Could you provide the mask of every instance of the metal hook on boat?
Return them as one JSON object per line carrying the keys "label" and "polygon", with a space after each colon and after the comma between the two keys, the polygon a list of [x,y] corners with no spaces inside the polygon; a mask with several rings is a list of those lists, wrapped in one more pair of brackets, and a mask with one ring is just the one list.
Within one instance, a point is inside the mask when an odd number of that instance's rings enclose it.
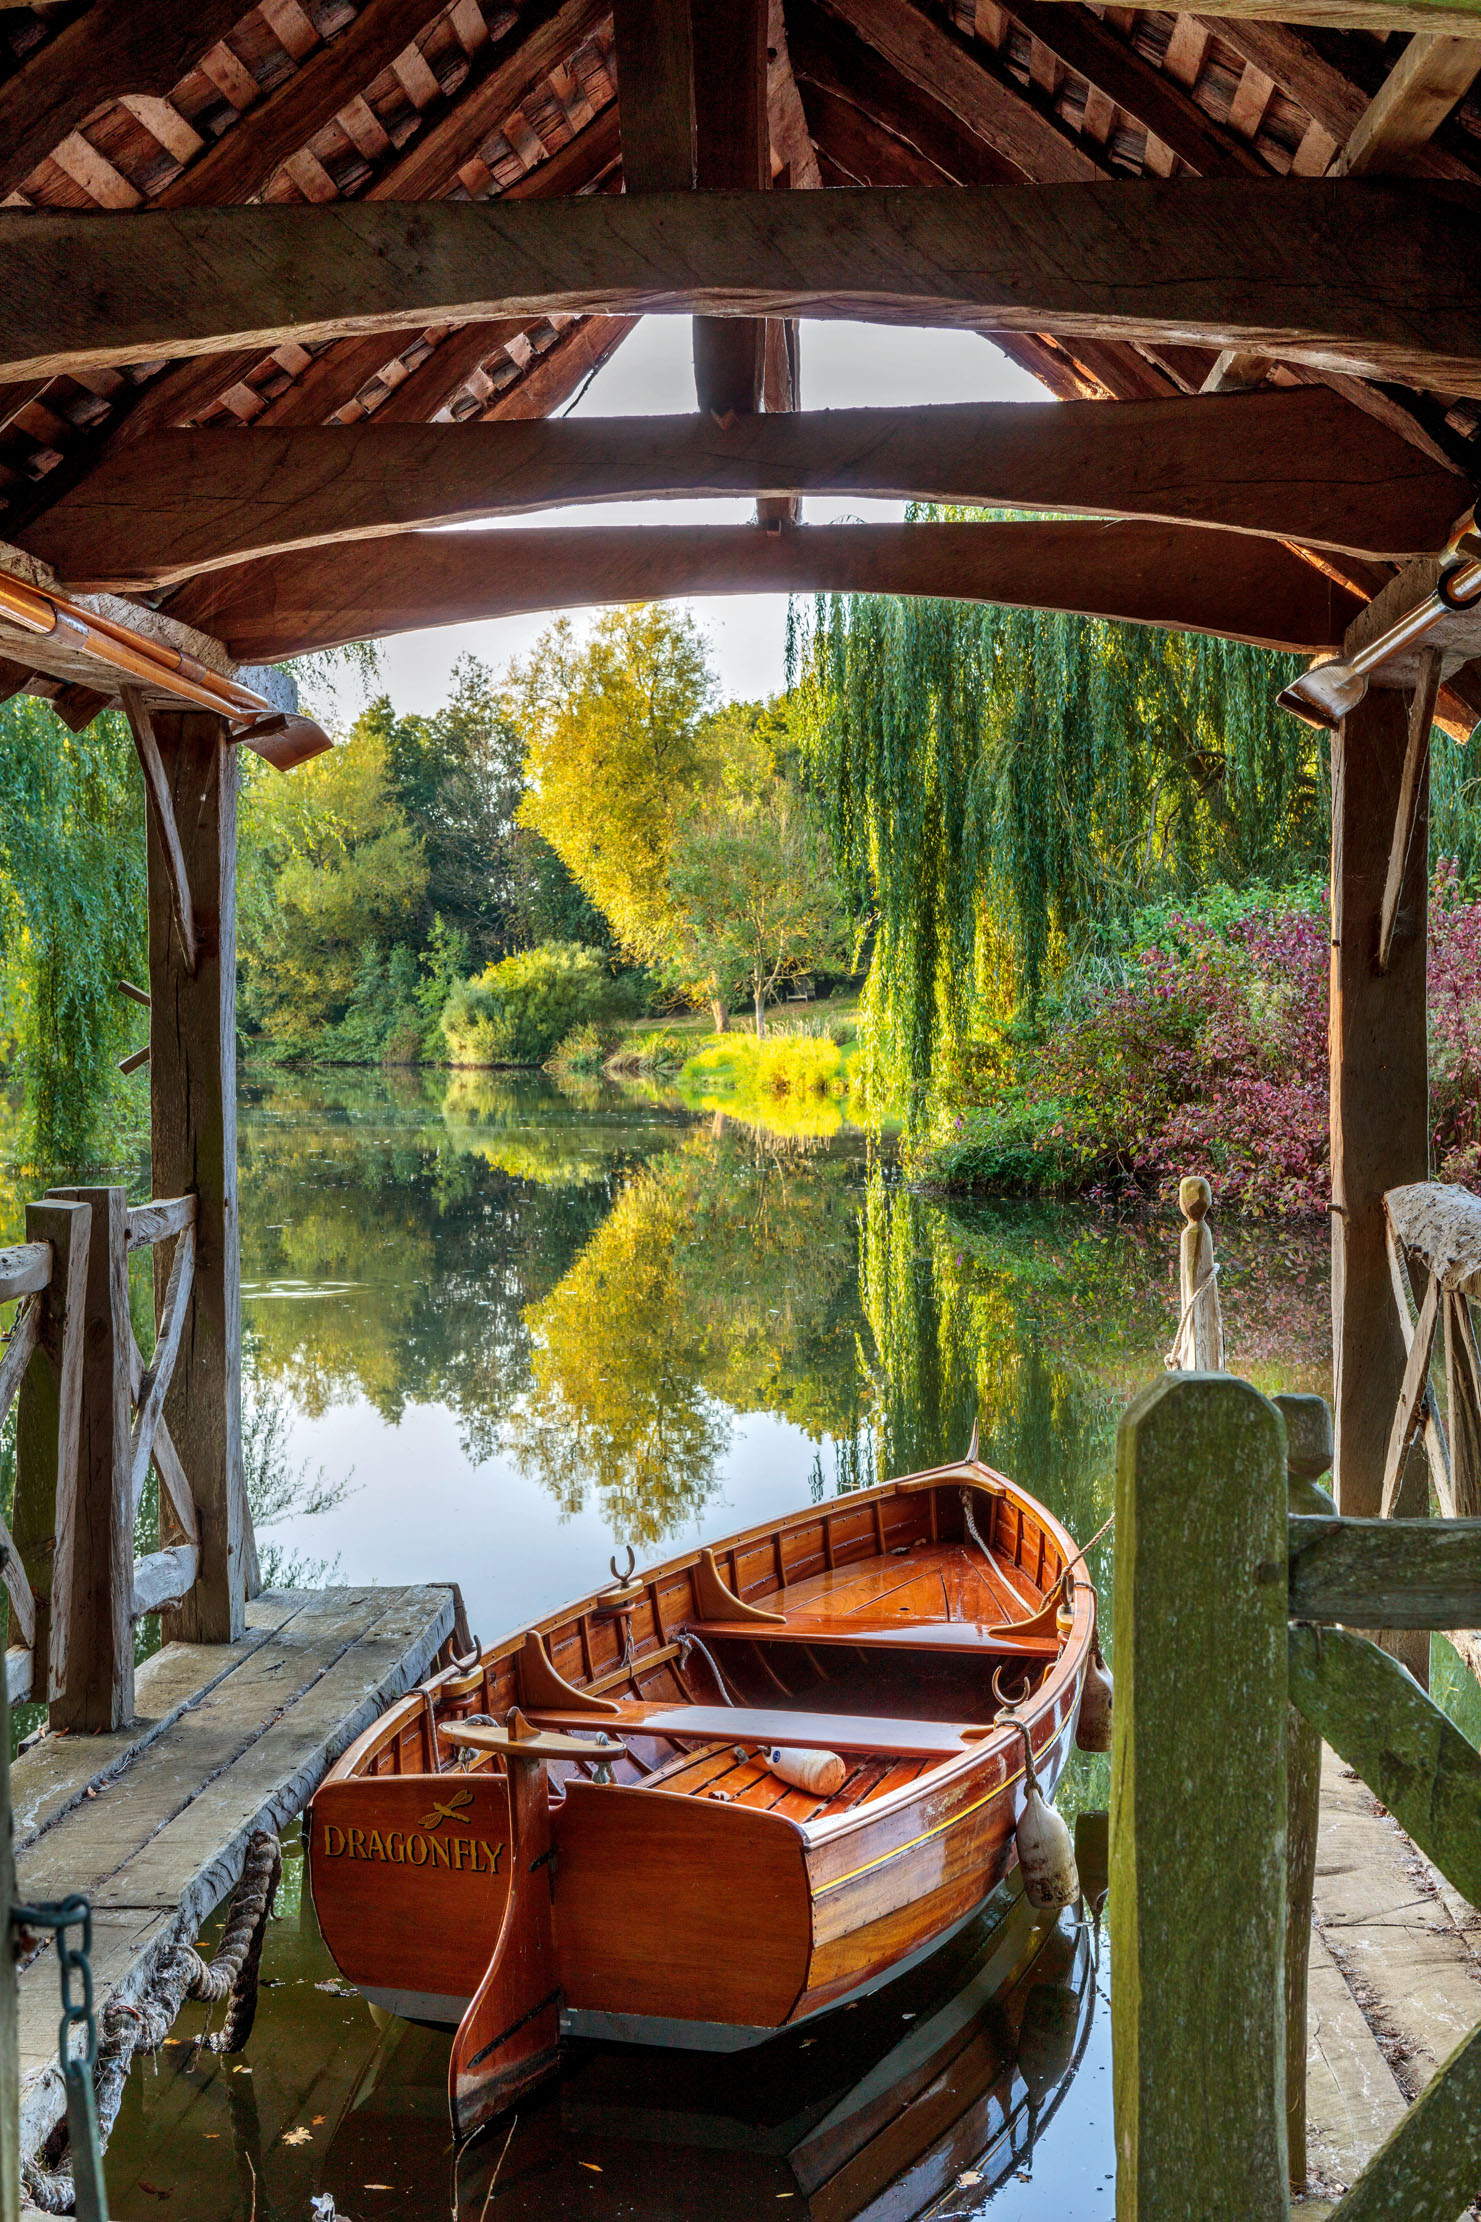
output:
{"label": "metal hook on boat", "polygon": [[628,1563],[625,1572],[619,1572],[615,1553],[609,1557],[609,1566],[616,1585],[622,1587],[631,1582],[636,1570],[636,1558],[633,1546],[629,1543],[626,1547]]}
{"label": "metal hook on boat", "polygon": [[991,1686],[993,1695],[1005,1714],[1010,1714],[1027,1699],[1031,1690],[1031,1678],[1026,1674],[1022,1677],[1011,1695],[1001,1680],[1008,1670],[1006,1661],[994,1669]]}

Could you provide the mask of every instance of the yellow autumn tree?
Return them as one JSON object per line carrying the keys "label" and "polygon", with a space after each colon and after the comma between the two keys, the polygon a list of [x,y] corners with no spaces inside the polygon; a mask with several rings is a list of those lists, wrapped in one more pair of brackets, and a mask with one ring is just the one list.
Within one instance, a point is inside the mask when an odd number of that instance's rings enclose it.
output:
{"label": "yellow autumn tree", "polygon": [[550,843],[586,895],[605,914],[625,954],[637,961],[669,968],[680,947],[679,922],[668,877],[676,829],[717,776],[718,745],[709,712],[714,685],[703,638],[688,615],[663,604],[622,606],[604,614],[584,644],[565,618],[546,630],[527,662],[511,669],[509,702],[525,742],[528,790],[517,815]]}

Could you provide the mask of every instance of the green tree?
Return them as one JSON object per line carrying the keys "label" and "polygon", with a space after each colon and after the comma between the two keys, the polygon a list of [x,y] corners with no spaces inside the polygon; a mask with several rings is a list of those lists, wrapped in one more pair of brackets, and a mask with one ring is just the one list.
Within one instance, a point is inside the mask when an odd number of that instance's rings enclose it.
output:
{"label": "green tree", "polygon": [[147,1122],[147,1086],[119,1079],[115,1061],[140,1032],[138,1016],[117,992],[118,977],[144,978],[147,967],[147,900],[142,786],[128,729],[118,713],[106,713],[77,735],[66,729],[44,702],[19,694],[0,706],[0,1066],[22,1082],[23,1108],[18,1130],[6,1137],[7,1151],[30,1164],[54,1170],[95,1166],[117,1155]]}
{"label": "green tree", "polygon": [[876,944],[866,999],[871,1057],[882,1083],[902,1083],[913,1115],[923,1111],[929,1076],[961,1038],[990,987],[1033,1000],[1053,967],[1138,903],[1221,877],[1237,887],[1258,876],[1278,885],[1311,871],[1326,844],[1326,785],[1319,739],[1275,708],[1275,695],[1299,662],[1233,643],[1062,616],[940,601],[863,597],[820,599],[808,637],[794,636],[798,713],[809,771],[826,798],[835,853],[849,890],[874,913]]}
{"label": "green tree", "polygon": [[373,701],[354,731],[369,724],[385,735],[387,783],[401,811],[422,842],[427,881],[413,922],[416,940],[427,940],[435,917],[466,937],[472,962],[480,966],[507,953],[520,940],[515,811],[524,790],[523,744],[489,669],[471,655],[455,662],[448,701],[432,715],[395,716],[388,696]]}
{"label": "green tree", "polygon": [[[396,801],[390,777],[388,738],[383,724],[367,715],[338,747],[284,778],[265,768],[250,774],[244,794],[240,948],[244,1019],[279,1041],[308,1047],[321,1041],[324,1029],[344,1017],[357,993],[380,992],[365,950],[388,952],[413,933],[428,881],[422,842]],[[412,993],[415,964],[410,978],[395,985]]]}
{"label": "green tree", "polygon": [[747,997],[753,1005],[757,1037],[765,1034],[765,1005],[782,980],[844,960],[849,935],[830,859],[803,792],[792,782],[774,775],[762,781],[731,777],[729,768],[718,795],[700,808],[675,843],[668,884],[680,917],[686,971],[703,979],[717,1008]]}
{"label": "green tree", "polygon": [[565,619],[545,632],[527,663],[510,672],[510,702],[525,748],[529,788],[518,810],[519,821],[546,839],[584,893],[606,915],[622,953],[641,963],[669,964],[679,947],[678,924],[668,876],[674,837],[698,795],[714,784],[716,751],[705,720],[714,688],[702,637],[688,617],[661,604],[628,606],[605,613],[584,645]]}

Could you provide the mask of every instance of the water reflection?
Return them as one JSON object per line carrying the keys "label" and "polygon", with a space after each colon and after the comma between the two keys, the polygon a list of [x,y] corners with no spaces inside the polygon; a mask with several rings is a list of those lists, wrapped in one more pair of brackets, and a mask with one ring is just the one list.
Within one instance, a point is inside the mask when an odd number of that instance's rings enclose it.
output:
{"label": "water reflection", "polygon": [[[216,2217],[307,2218],[313,2214],[410,2222],[441,2213],[486,2222],[618,2222],[741,2222],[786,2203],[799,2222],[992,2214],[993,2222],[1111,2222],[1113,2200],[1103,1953],[1104,1815],[1077,1831],[1088,1910],[1035,1916],[1010,1883],[939,1954],[879,1994],[823,2024],[726,2059],[607,2045],[572,2045],[561,2081],[455,2154],[446,2120],[447,2033],[379,2020],[337,1979],[302,1888],[303,1864],[290,1838],[280,1919],[269,1930],[257,2026],[245,2062],[194,2053],[205,2010],[189,2005],[155,2068],[133,2076],[108,2155],[112,2209],[125,2220],[161,2209]],[[1084,2096],[1081,2118],[1057,2119],[1071,2093]]]}
{"label": "water reflection", "polygon": [[[965,1205],[910,1194],[859,1134],[808,1141],[595,1086],[578,1093],[500,1076],[341,1076],[330,1083],[262,1082],[245,1091],[241,1133],[245,1309],[255,1397],[279,1402],[285,1460],[356,1484],[341,1502],[273,1529],[291,1551],[339,1560],[346,1581],[459,1580],[485,1634],[515,1626],[594,1585],[614,1544],[631,1540],[650,1556],[962,1449],[978,1415],[984,1450],[1087,1537],[1110,1508],[1115,1422],[1129,1395],[1158,1372],[1176,1323],[1176,1228],[1113,1222],[1071,1207]],[[297,1892],[296,1861],[284,1919],[272,1928],[263,2016],[245,2063],[165,2051],[158,2081],[136,2076],[109,2161],[115,2211],[127,2222],[164,2212],[308,2222],[311,2194],[358,2221],[452,2213],[488,2222],[556,2222],[568,2214],[719,2218],[780,2210],[835,2222],[990,2214],[991,2222],[1110,2222],[1114,2202],[1107,2033],[1086,1933],[1055,1932],[1030,1964],[994,1965],[991,1923],[978,1923],[888,2003],[842,2015],[816,2039],[786,2038],[744,2067],[591,2047],[557,2089],[453,2165],[443,2109],[447,2038],[375,2024],[338,1981]],[[1218,1227],[1230,1362],[1267,1388],[1326,1388],[1326,1230]],[[1106,1761],[1076,1758],[1060,1798],[1081,1815],[1107,1802]],[[1091,1567],[1108,1597],[1109,1541]]]}
{"label": "water reflection", "polygon": [[[1175,1323],[1176,1231],[1165,1222],[1122,1224],[1070,1206],[966,1205],[911,1194],[860,1134],[808,1145],[720,1115],[695,1122],[656,1102],[591,1085],[567,1094],[531,1076],[462,1074],[255,1087],[243,1107],[242,1168],[246,1312],[255,1381],[292,1404],[295,1446],[335,1474],[354,1461],[361,1494],[317,1529],[354,1579],[385,1579],[391,1535],[407,1526],[407,1473],[414,1473],[423,1535],[449,1510],[476,1528],[498,1523],[542,1544],[540,1597],[465,1566],[476,1616],[502,1627],[584,1585],[614,1542],[651,1552],[886,1473],[929,1464],[962,1447],[978,1417],[985,1454],[1040,1494],[1076,1533],[1090,1535],[1108,1512],[1114,1423],[1127,1398],[1158,1371]],[[1268,1388],[1325,1386],[1325,1230],[1222,1227],[1218,1237],[1232,1362]],[[448,1567],[400,1559],[408,1574],[437,1579]]]}

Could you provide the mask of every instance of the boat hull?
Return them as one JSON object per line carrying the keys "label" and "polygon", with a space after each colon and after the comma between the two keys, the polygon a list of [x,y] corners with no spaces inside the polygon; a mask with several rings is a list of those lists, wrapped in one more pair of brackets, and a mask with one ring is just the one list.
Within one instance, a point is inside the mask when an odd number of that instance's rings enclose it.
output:
{"label": "boat hull", "polygon": [[[1059,1588],[1072,1540],[1031,1497],[974,1462],[893,1483],[747,1534],[639,1577],[623,1624],[601,1594],[448,1669],[394,1709],[337,1764],[310,1808],[308,1865],[321,1928],[343,1974],[380,2007],[412,2019],[461,2027],[458,2048],[484,2055],[536,2016],[550,2029],[723,2053],[852,2003],[931,1952],[980,1908],[1009,1871],[1026,1788],[1021,1735],[1001,1727],[996,1675],[1007,1664],[1028,1677],[1017,1715],[1029,1732],[1040,1789],[1051,1796],[1070,1752],[1094,1623],[1093,1593]],[[551,1763],[549,1791],[511,1817],[511,1775],[495,1765],[522,1707],[540,1733],[595,1759],[591,1735],[617,1734],[618,1779],[594,1779],[586,1761]],[[793,1738],[848,1751],[849,1785],[837,1800],[785,1789],[757,1752],[792,1723]],[[540,1979],[493,2001],[487,1985],[512,1942],[539,1959]],[[494,1743],[478,1750],[475,1722],[492,1718]]]}

